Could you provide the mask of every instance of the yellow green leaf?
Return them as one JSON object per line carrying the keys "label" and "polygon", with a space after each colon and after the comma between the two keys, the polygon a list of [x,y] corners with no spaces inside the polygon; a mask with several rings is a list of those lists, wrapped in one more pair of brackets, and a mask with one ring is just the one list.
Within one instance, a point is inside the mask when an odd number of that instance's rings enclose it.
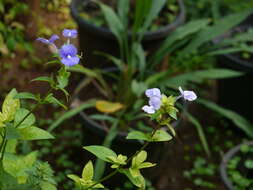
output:
{"label": "yellow green leaf", "polygon": [[16,112],[20,107],[20,103],[19,99],[14,99],[14,97],[17,93],[16,89],[14,89],[9,92],[9,93],[6,97],[3,103],[2,107],[1,122],[8,122],[13,120]]}
{"label": "yellow green leaf", "polygon": [[122,104],[118,102],[111,102],[102,100],[98,100],[97,102],[96,100],[96,109],[101,112],[106,113],[113,113],[118,111],[124,107],[123,104]]}

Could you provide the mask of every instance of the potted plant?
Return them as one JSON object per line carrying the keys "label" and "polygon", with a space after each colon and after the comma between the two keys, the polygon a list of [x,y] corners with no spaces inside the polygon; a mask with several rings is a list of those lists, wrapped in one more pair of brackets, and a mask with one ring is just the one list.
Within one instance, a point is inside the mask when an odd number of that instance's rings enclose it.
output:
{"label": "potted plant", "polygon": [[[144,46],[145,51],[153,51],[157,49],[162,41],[175,29],[184,22],[185,14],[185,9],[183,0],[175,0],[171,1],[163,0],[150,1],[146,0],[128,1],[130,0],[110,1],[101,1],[110,6],[119,16],[120,21],[123,25],[116,20],[114,20],[114,14],[108,17],[113,19],[109,24],[103,16],[104,6],[101,6],[100,1],[80,0],[73,0],[71,4],[71,12],[74,19],[78,25],[79,35],[80,33],[79,39],[80,49],[85,53],[86,63],[90,67],[94,67],[99,66],[104,68],[109,66],[107,65],[104,60],[94,54],[95,51],[100,51],[117,56],[120,54],[117,42],[118,38],[115,34],[115,30],[110,27],[111,24],[117,26],[120,31],[121,35],[125,35],[125,40],[130,40],[134,41],[136,37],[136,33],[142,33],[141,41]],[[98,19],[98,22],[102,22],[102,25],[96,24]]]}
{"label": "potted plant", "polygon": [[234,190],[238,189],[245,190],[249,190],[253,188],[253,142],[246,142],[235,147],[228,151],[224,156],[222,162],[220,166],[220,172],[222,180],[228,190]]}

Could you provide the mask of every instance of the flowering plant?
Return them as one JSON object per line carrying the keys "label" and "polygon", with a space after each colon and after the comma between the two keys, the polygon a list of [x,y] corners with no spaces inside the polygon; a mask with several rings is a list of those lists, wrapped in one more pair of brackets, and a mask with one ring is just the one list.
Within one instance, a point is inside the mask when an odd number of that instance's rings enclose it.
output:
{"label": "flowering plant", "polygon": [[[54,137],[47,131],[36,126],[36,118],[34,113],[40,106],[50,104],[56,104],[66,109],[66,106],[55,97],[55,91],[62,91],[68,100],[69,93],[65,89],[68,84],[70,74],[66,69],[67,66],[75,65],[79,63],[79,58],[77,55],[77,51],[74,45],[70,44],[69,38],[74,37],[76,34],[72,31],[64,30],[62,35],[68,38],[68,41],[58,50],[54,42],[56,40],[60,38],[56,35],[53,35],[50,39],[38,38],[37,40],[45,44],[49,45],[59,59],[54,61],[60,64],[60,68],[56,75],[50,76],[52,77],[44,76],[33,79],[32,81],[38,81],[47,82],[51,87],[45,95],[28,93],[29,92],[22,92],[18,93],[16,89],[11,90],[6,97],[2,105],[2,109],[0,113],[0,190],[12,190],[17,189],[22,190],[26,190],[30,189],[35,190],[56,190],[56,183],[53,177],[53,172],[48,163],[39,161],[37,159],[38,152],[34,151],[26,155],[19,155],[16,150],[17,145],[22,141],[26,141],[50,139],[54,139]],[[29,110],[21,106],[21,101],[25,100],[30,100],[36,103]]]}
{"label": "flowering plant", "polygon": [[[59,59],[57,61],[60,65],[60,69],[56,76],[46,77],[39,77],[33,80],[46,82],[50,85],[50,89],[45,95],[22,92],[18,93],[15,89],[11,90],[4,100],[0,114],[0,186],[1,190],[10,190],[14,189],[25,190],[57,190],[56,183],[53,177],[53,172],[48,163],[37,160],[37,152],[32,152],[27,155],[19,155],[15,150],[19,141],[51,139],[55,138],[47,131],[35,126],[36,120],[34,113],[39,106],[52,103],[57,104],[66,109],[66,106],[56,98],[54,92],[60,90],[65,94],[67,99],[69,95],[65,88],[68,84],[70,73],[65,69],[79,63],[79,59],[74,45],[70,44],[70,38],[76,36],[75,30],[64,30],[62,35],[68,38],[67,43],[61,46],[59,51],[54,41],[60,38],[54,34],[50,39],[38,38],[39,41],[48,45],[53,49]],[[76,183],[78,189],[83,190],[97,188],[104,188],[102,183],[118,173],[125,175],[133,184],[141,189],[145,189],[145,180],[141,173],[142,169],[155,166],[157,164],[147,162],[147,153],[145,150],[149,143],[156,142],[171,141],[176,134],[170,123],[177,118],[178,109],[174,106],[179,97],[189,101],[194,101],[197,97],[195,93],[191,91],[184,91],[180,88],[180,95],[177,97],[164,95],[158,88],[145,90],[146,95],[149,99],[149,105],[142,108],[156,125],[152,132],[146,133],[138,131],[133,131],[128,134],[127,139],[133,139],[145,141],[142,147],[130,157],[120,154],[117,155],[113,150],[103,146],[85,146],[84,149],[92,153],[102,160],[109,163],[114,170],[113,172],[98,181],[93,180],[94,171],[92,162],[90,160],[83,169],[82,177],[72,174],[67,176]],[[31,100],[35,102],[31,110],[23,108],[19,102],[24,100]],[[172,134],[167,133],[162,127],[167,126]]]}

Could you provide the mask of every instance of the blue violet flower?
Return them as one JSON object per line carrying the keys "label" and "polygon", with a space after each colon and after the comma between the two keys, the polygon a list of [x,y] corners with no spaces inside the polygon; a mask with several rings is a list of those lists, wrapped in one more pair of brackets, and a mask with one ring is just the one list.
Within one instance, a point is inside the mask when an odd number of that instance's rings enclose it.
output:
{"label": "blue violet flower", "polygon": [[71,38],[76,38],[77,36],[77,30],[73,29],[64,29],[62,34],[63,34],[64,37]]}
{"label": "blue violet flower", "polygon": [[185,100],[189,101],[193,101],[197,99],[197,94],[196,96],[195,92],[191,91],[186,91],[188,90],[183,91],[181,87],[179,87],[180,94],[181,95],[177,97],[177,99],[182,98]]}
{"label": "blue violet flower", "polygon": [[66,66],[71,66],[75,65],[79,63],[80,59],[77,55],[77,50],[75,46],[71,44],[66,44],[64,45],[63,45],[59,51],[60,56],[61,58],[61,62]]}
{"label": "blue violet flower", "polygon": [[53,35],[48,39],[38,37],[40,38],[37,38],[37,41],[39,41],[45,44],[49,45],[54,44],[54,41],[60,38],[59,37],[59,36],[55,34]]}
{"label": "blue violet flower", "polygon": [[150,114],[154,114],[156,110],[159,110],[161,105],[161,100],[162,96],[160,90],[157,88],[153,88],[151,89],[147,89],[145,92],[146,95],[149,99],[149,105],[146,105],[142,107],[142,110],[147,113]]}

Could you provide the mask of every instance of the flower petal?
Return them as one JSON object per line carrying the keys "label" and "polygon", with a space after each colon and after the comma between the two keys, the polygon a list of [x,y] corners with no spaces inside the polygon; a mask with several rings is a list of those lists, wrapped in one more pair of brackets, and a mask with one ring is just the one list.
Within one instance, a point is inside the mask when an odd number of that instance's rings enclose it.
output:
{"label": "flower petal", "polygon": [[69,56],[73,57],[76,56],[77,52],[77,50],[75,46],[71,44],[66,44],[62,46],[59,52],[60,56],[63,58],[67,58]]}
{"label": "flower petal", "polygon": [[161,94],[160,89],[156,88],[151,88],[153,89],[147,89],[145,92],[146,96],[150,98],[153,96],[156,96],[161,98]]}
{"label": "flower petal", "polygon": [[192,101],[196,100],[197,99],[197,95],[192,91],[184,91],[184,92],[183,96],[185,100]]}
{"label": "flower petal", "polygon": [[45,44],[50,44],[49,40],[48,40],[44,38],[39,38],[41,37],[37,38],[36,40],[41,42]]}
{"label": "flower petal", "polygon": [[50,43],[54,43],[54,41],[59,39],[59,36],[55,34],[51,36],[49,40]]}
{"label": "flower petal", "polygon": [[150,114],[154,114],[155,113],[155,109],[151,106],[148,106],[146,105],[142,107],[142,110],[147,113]]}
{"label": "flower petal", "polygon": [[66,66],[72,66],[78,64],[80,60],[80,58],[76,56],[72,57],[70,57],[61,59],[61,62]]}
{"label": "flower petal", "polygon": [[161,98],[157,97],[158,96],[154,96],[152,97],[151,97],[149,101],[149,105],[151,106],[156,110],[160,109],[161,103]]}
{"label": "flower petal", "polygon": [[64,37],[71,38],[76,38],[77,36],[77,30],[73,29],[64,29],[62,34],[63,34]]}

